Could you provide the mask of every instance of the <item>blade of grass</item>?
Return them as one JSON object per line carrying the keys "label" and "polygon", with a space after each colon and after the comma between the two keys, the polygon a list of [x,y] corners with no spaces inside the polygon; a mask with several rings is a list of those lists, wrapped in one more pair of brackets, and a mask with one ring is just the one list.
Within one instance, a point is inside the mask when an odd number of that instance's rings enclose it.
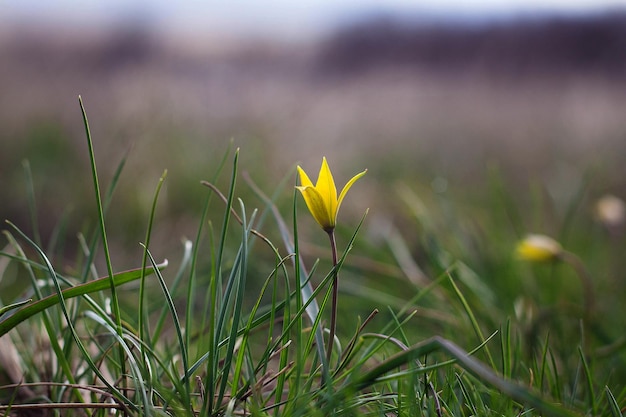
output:
{"label": "blade of grass", "polygon": [[92,319],[97,322],[107,330],[112,338],[116,340],[118,346],[123,349],[129,364],[132,376],[137,386],[136,393],[141,397],[142,407],[140,407],[129,400],[127,404],[135,411],[142,411],[143,415],[150,415],[152,411],[153,406],[146,394],[147,390],[144,383],[144,379],[149,380],[149,378],[144,378],[137,362],[131,350],[126,341],[131,343],[140,351],[142,350],[133,335],[128,335],[124,333],[120,336],[116,328],[110,324],[114,324],[104,317],[92,311],[86,311],[85,316]]}
{"label": "blade of grass", "polygon": [[[61,377],[66,379],[71,383],[75,383],[76,379],[67,358],[64,354],[57,336],[59,332],[58,327],[54,327],[52,321],[51,314],[48,310],[44,310],[42,317],[43,324],[53,352],[58,359],[58,369],[54,377]],[[16,252],[19,256],[17,260],[23,259],[23,264],[29,275],[35,295],[40,299],[43,297],[30,261],[26,257],[25,253],[22,247],[8,231],[3,232],[11,245],[15,248]],[[82,402],[85,402],[80,392],[74,389],[75,396]],[[14,327],[10,324],[5,326],[5,331],[7,332]],[[14,316],[9,316],[8,320]],[[10,222],[6,221],[10,226]]]}
{"label": "blade of grass", "polygon": [[[81,96],[78,96],[79,104],[83,119],[86,135],[91,167],[93,184],[96,200],[96,206],[98,213],[99,226],[102,242],[106,266],[109,278],[111,295],[111,301],[112,311],[116,322],[118,334],[121,340],[122,332],[122,325],[121,312],[115,282],[113,277],[114,275],[108,243],[103,206],[95,157],[92,138],[85,108]],[[122,359],[125,353],[120,345],[119,354],[121,367],[121,373],[125,375],[124,362]]]}
{"label": "blade of grass", "polygon": [[620,407],[612,392],[611,391],[608,386],[605,386],[605,395],[606,395],[609,406],[609,408],[613,417],[623,417]]}
{"label": "blade of grass", "polygon": [[462,377],[457,373],[455,373],[456,380],[465,401],[464,405],[471,410],[471,415],[477,416],[482,414],[478,409],[474,403],[475,396],[470,394],[470,391],[473,392],[475,391],[467,388],[464,382]]}
{"label": "blade of grass", "polygon": [[541,369],[539,375],[539,382],[538,380],[539,388],[538,386],[539,391],[543,392],[544,382],[546,378],[547,364],[548,366],[547,356],[549,348],[550,333],[548,332],[546,335],[546,337],[543,348],[541,354]]}
{"label": "blade of grass", "polygon": [[[57,294],[53,294],[30,304],[16,312],[0,322],[0,337],[1,337],[20,323],[36,314],[41,312],[60,302],[59,298]],[[87,294],[105,290],[109,288],[110,277],[104,277],[97,280],[91,281],[62,290],[63,299],[67,299],[77,297]],[[135,269],[114,274],[115,285],[122,285],[141,278],[141,269]],[[167,261],[157,266],[160,269],[164,269],[167,265]],[[150,273],[154,273],[154,269],[150,268]]]}
{"label": "blade of grass", "polygon": [[[219,304],[218,295],[218,288],[221,284],[222,264],[229,222],[230,221],[237,175],[239,149],[237,149],[234,156],[232,174],[229,190],[228,199],[223,220],[221,235],[217,245],[217,255],[211,273],[211,279],[209,287],[210,299],[209,321],[208,327],[212,333],[209,338],[209,359],[207,362],[206,374],[204,386],[207,391],[205,395],[205,405],[201,411],[201,415],[212,415],[214,410],[215,391],[215,384],[217,380],[217,371],[219,360],[219,355],[217,349],[219,342],[220,334],[216,326],[216,316]],[[219,402],[215,404],[219,408]]]}
{"label": "blade of grass", "polygon": [[582,347],[578,346],[578,351],[583,369],[589,397],[589,406],[592,411],[592,415],[597,415],[597,404],[593,384],[593,377],[590,370],[587,360]]}
{"label": "blade of grass", "polygon": [[[158,198],[163,184],[167,175],[167,170],[165,170],[160,178],[155,191],[151,207],[145,239],[144,252],[142,256],[142,271],[140,279],[139,299],[138,308],[138,324],[139,336],[141,340],[150,340],[150,333],[146,316],[145,299],[145,270],[147,265],[148,249],[150,245],[151,236]],[[159,277],[158,269],[154,269],[157,271],[157,277]]]}
{"label": "blade of grass", "polygon": [[31,226],[33,231],[34,239],[33,237],[34,242],[41,246],[41,239],[39,229],[40,231],[39,225],[36,204],[34,184],[32,175],[32,171],[28,160],[23,160],[22,163],[26,179],[28,207],[31,221]]}
{"label": "blade of grass", "polygon": [[[101,381],[121,399],[138,412],[137,406],[135,405],[113,385],[105,377],[91,358],[75,329],[74,325],[69,314],[57,275],[52,265],[41,248],[38,246],[15,225],[7,221],[22,238],[36,251],[43,261],[47,268],[50,277],[53,281],[56,292],[62,312],[66,319],[66,324],[74,341],[78,347],[88,365]],[[70,369],[69,376],[71,383],[75,383]],[[66,359],[60,356],[61,364]],[[56,354],[61,355],[60,351]]]}
{"label": "blade of grass", "polygon": [[[192,253],[187,290],[187,300],[193,300],[193,295],[196,290],[196,274],[197,262],[203,234],[208,215],[210,204],[212,197],[212,192],[208,191],[204,201],[202,214],[198,225],[198,229],[193,247],[193,255]],[[192,321],[194,314],[192,310],[193,303],[188,301],[185,313],[185,331],[186,345],[191,347]],[[232,142],[231,140],[221,159],[214,174],[213,181],[217,179],[221,173],[231,152]],[[203,314],[200,327],[201,331],[205,328],[204,323],[204,319],[207,315]],[[214,257],[214,252],[211,244],[211,256]],[[198,342],[198,350],[202,344]],[[212,259],[212,266],[214,263],[214,259]]]}
{"label": "blade of grass", "polygon": [[86,134],[92,174],[93,183],[96,200],[96,204],[98,212],[99,224],[103,247],[106,265],[110,282],[111,298],[111,303],[117,326],[118,334],[122,337],[122,332],[121,315],[112,266],[107,238],[103,207],[94,151],[92,138],[85,108],[81,96],[78,96],[79,103],[83,119]]}
{"label": "blade of grass", "polygon": [[[501,351],[502,371],[502,376],[506,379],[512,380],[514,363],[512,346],[511,325],[511,321],[508,317],[504,328],[500,330]],[[506,409],[513,409],[513,402],[509,399],[503,399],[507,402]]]}
{"label": "blade of grass", "polygon": [[[471,323],[478,340],[481,344],[485,339],[483,335],[477,320],[469,304],[464,296],[456,284],[453,278],[451,273],[449,273],[448,277],[454,291],[462,305],[465,312]],[[485,352],[492,368],[496,368],[495,363],[488,347],[485,347]]]}
{"label": "blade of grass", "polygon": [[[182,259],[178,270],[176,274],[170,291],[172,294],[176,294],[185,272],[190,265],[193,254],[192,255],[193,248],[191,240],[186,240],[184,243],[183,259]],[[166,316],[168,312],[167,306],[162,306],[160,313],[155,325],[150,344],[154,346],[161,335]],[[187,331],[185,331],[185,343],[189,348],[189,339],[187,336]],[[186,304],[193,304],[191,301]]]}
{"label": "blade of grass", "polygon": [[[254,319],[262,301],[263,297],[266,293],[270,283],[274,281],[279,269],[283,267],[286,261],[290,259],[292,255],[288,255],[278,263],[265,281],[262,287],[256,302],[254,305],[248,318],[246,326],[242,330],[241,337],[243,338],[241,345],[246,346],[250,334],[253,328]],[[259,361],[260,364],[254,370],[252,376],[257,372],[265,369],[270,356],[274,353],[269,348],[271,344],[271,336],[273,333],[271,329],[271,324],[274,317],[270,314],[269,319],[270,327],[268,343],[268,348],[261,357]],[[241,372],[244,356],[244,349],[240,349],[237,357],[235,369],[233,376],[233,387],[237,387]],[[237,397],[240,397],[244,391],[248,389],[252,381],[246,381],[237,393]],[[278,381],[276,391],[282,391],[282,388],[278,388]],[[287,349],[282,349],[281,353],[284,351]],[[278,369],[283,369],[280,365]],[[239,332],[236,336],[239,337]]]}
{"label": "blade of grass", "polygon": [[555,397],[559,402],[563,402],[562,396],[562,392],[557,363],[555,356],[552,349],[548,349],[550,356],[551,364],[555,380],[553,385],[554,387],[553,391],[555,392]]}
{"label": "blade of grass", "polygon": [[[183,367],[183,381],[185,390],[182,392],[183,396],[182,401],[188,407],[188,411],[192,413],[191,394],[191,390],[189,378],[187,377],[188,361],[188,350],[186,345],[175,305],[170,293],[164,280],[151,253],[148,248],[144,246],[146,255],[147,255],[158,280],[166,300],[173,322],[179,345],[179,351],[181,356]],[[140,340],[144,340],[141,337]],[[144,270],[145,267],[141,269]]]}
{"label": "blade of grass", "polygon": [[[118,183],[119,179],[124,168],[128,157],[129,151],[127,151],[119,163],[108,187],[105,196],[103,208],[105,216],[107,212],[113,197],[114,192]],[[83,282],[87,281],[89,274],[90,268],[92,268],[100,236],[97,228],[93,233],[87,252],[87,256],[82,277]]]}
{"label": "blade of grass", "polygon": [[[248,237],[250,233],[250,227],[254,220],[255,213],[251,215],[250,225],[248,225],[243,201],[239,198],[241,212],[241,216],[243,223],[241,250],[241,258],[239,265],[237,276],[234,308],[233,309],[231,330],[228,337],[229,341],[225,354],[222,377],[217,404],[221,404],[223,398],[225,393],[228,380],[228,375],[233,359],[238,330],[240,321],[247,275],[248,255]],[[232,386],[233,391],[237,390],[237,386]],[[244,350],[244,345],[238,349]]]}
{"label": "blade of grass", "polygon": [[32,302],[32,299],[28,299],[20,302],[16,302],[0,308],[0,317],[6,313],[12,310],[16,309]]}
{"label": "blade of grass", "polygon": [[[297,199],[294,187],[293,199],[294,203],[293,208],[293,224],[294,236],[293,241],[287,226],[278,209],[274,204],[250,178],[249,183],[252,189],[270,209],[276,222],[287,253],[295,253],[294,262],[295,275],[301,295],[304,304],[308,306],[306,313],[312,324],[319,313],[319,306],[314,298],[312,299],[313,288],[310,283],[306,281],[306,267],[303,260],[296,249],[297,245],[297,234],[296,217]],[[315,336],[317,350],[323,364],[325,364],[324,339],[322,330],[320,327]]]}
{"label": "blade of grass", "polygon": [[507,380],[499,376],[489,368],[477,360],[469,356],[467,352],[451,342],[437,335],[413,346],[409,350],[401,352],[388,358],[360,377],[354,384],[356,389],[361,390],[374,384],[386,373],[403,365],[414,359],[440,350],[453,357],[461,367],[483,381],[496,388],[501,392],[522,403],[536,408],[547,416],[566,417],[581,416],[568,409],[553,404],[545,400],[526,387]]}

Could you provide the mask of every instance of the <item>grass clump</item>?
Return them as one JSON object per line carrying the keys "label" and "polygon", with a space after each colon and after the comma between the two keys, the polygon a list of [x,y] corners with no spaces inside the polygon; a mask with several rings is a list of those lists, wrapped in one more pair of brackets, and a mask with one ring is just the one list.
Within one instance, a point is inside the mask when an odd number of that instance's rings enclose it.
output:
{"label": "grass clump", "polygon": [[[98,227],[89,237],[79,236],[82,262],[63,274],[53,260],[54,247],[44,249],[39,237],[30,237],[17,226],[7,221],[2,280],[23,279],[29,282],[9,299],[3,294],[0,312],[0,415],[38,415],[309,416],[348,415],[397,416],[544,415],[548,416],[621,415],[626,399],[626,388],[618,383],[624,374],[624,342],[602,317],[604,312],[587,302],[543,306],[524,297],[512,299],[489,281],[499,278],[477,272],[494,270],[498,264],[511,275],[526,275],[530,268],[511,257],[483,259],[462,242],[465,235],[443,236],[410,188],[401,188],[401,195],[411,209],[415,230],[423,237],[421,267],[413,256],[416,247],[395,229],[385,235],[390,249],[386,253],[361,237],[365,216],[350,230],[332,227],[332,251],[316,260],[301,248],[296,189],[288,217],[250,178],[239,174],[239,150],[226,152],[211,181],[203,181],[207,193],[195,240],[183,241],[183,255],[175,268],[156,260],[151,249],[159,196],[167,174],[158,179],[142,245],[144,251],[136,269],[115,273],[108,245],[106,213],[120,175],[116,175],[106,193],[101,192],[87,117],[81,102],[90,154]],[[594,285],[582,259],[566,251],[542,258],[553,268],[570,261],[588,292]],[[251,210],[236,192],[243,176],[247,187],[261,202],[261,208]],[[35,198],[30,193],[33,226],[36,231]],[[214,184],[225,175],[229,182],[223,190]],[[221,207],[221,217],[209,217],[214,207]],[[337,287],[345,288],[345,296],[337,302]],[[104,262],[107,273],[99,275],[97,263]],[[104,260],[95,256],[102,249]],[[281,186],[275,195],[285,194]],[[352,253],[361,244],[360,254]]]}

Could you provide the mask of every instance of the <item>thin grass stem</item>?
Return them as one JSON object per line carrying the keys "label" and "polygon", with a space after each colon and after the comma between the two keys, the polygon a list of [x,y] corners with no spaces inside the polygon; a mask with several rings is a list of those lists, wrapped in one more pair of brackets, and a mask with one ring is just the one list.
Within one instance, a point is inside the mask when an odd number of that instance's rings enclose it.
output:
{"label": "thin grass stem", "polygon": [[335,336],[336,328],[337,305],[338,301],[338,290],[337,253],[334,229],[333,229],[328,232],[331,250],[333,266],[332,293],[331,316],[330,330],[327,351],[327,361],[330,366]]}

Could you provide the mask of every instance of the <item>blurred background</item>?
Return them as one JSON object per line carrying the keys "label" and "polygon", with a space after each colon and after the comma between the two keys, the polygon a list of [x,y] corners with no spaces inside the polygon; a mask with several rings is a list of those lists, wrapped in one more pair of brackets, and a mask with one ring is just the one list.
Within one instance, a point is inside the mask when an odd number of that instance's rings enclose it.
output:
{"label": "blurred background", "polygon": [[[194,238],[205,192],[199,180],[212,178],[231,140],[241,151],[241,165],[269,195],[274,192],[280,180],[294,172],[296,162],[315,175],[323,155],[327,157],[339,184],[366,167],[370,173],[352,190],[341,217],[359,216],[370,206],[371,225],[393,223],[399,210],[398,182],[427,199],[449,194],[461,199],[469,217],[480,223],[495,175],[523,213],[538,196],[548,195],[553,215],[525,219],[527,228],[557,234],[555,221],[583,189],[588,197],[582,210],[588,214],[596,198],[608,193],[626,197],[626,1],[569,0],[463,1],[396,0],[199,2],[135,1],[42,2],[27,0],[0,5],[0,218],[9,219],[32,235],[25,159],[32,172],[40,233],[44,243],[63,233],[64,256],[73,257],[77,232],[95,224],[95,209],[84,130],[77,98],[81,94],[89,116],[103,188],[109,184],[120,160],[128,158],[109,212],[109,236],[114,244],[117,269],[137,265],[154,189],[163,170],[168,169],[168,180],[159,206],[155,239],[164,243],[156,258],[167,257],[183,236]],[[292,191],[289,185],[283,193],[288,214]]]}

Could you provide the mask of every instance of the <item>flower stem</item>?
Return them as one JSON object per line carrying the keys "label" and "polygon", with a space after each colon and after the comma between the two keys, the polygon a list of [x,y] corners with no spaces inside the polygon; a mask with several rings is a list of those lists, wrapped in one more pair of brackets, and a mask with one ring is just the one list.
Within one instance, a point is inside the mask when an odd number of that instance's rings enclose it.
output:
{"label": "flower stem", "polygon": [[580,279],[583,286],[584,313],[584,317],[588,320],[593,317],[595,310],[595,301],[593,280],[580,258],[573,253],[565,251],[561,255],[562,260],[570,265],[575,271]]}
{"label": "flower stem", "polygon": [[337,265],[337,253],[334,229],[327,231],[330,241],[333,263],[333,280],[332,284],[333,286],[331,318],[329,341],[327,349],[327,360],[329,364],[331,359],[336,329],[337,302],[338,294],[338,283],[336,267]]}

